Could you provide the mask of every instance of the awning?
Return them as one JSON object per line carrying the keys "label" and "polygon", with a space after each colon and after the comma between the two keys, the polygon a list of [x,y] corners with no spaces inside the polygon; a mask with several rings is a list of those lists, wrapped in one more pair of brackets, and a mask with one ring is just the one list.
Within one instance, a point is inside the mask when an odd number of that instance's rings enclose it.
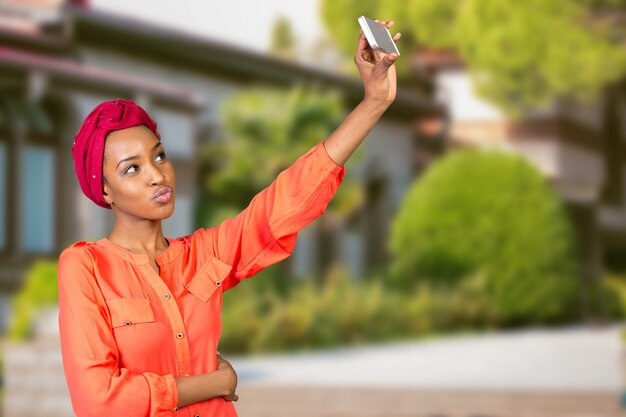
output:
{"label": "awning", "polygon": [[200,108],[203,103],[202,97],[192,91],[160,82],[129,75],[115,71],[102,69],[65,59],[27,52],[4,47],[0,47],[0,69],[28,71],[38,71],[56,80],[62,81],[66,84],[76,86],[77,88],[89,86],[111,90],[126,90],[131,93],[143,93],[155,98],[176,104],[185,107],[196,109]]}

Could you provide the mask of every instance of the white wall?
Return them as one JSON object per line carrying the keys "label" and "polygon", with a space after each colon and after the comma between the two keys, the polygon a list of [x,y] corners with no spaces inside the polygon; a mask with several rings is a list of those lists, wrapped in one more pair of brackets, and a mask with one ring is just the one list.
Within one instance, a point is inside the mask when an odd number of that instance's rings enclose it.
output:
{"label": "white wall", "polygon": [[472,81],[466,72],[462,70],[456,70],[443,72],[437,75],[435,82],[438,99],[449,106],[450,116],[452,122],[459,121],[501,121],[505,119],[503,113],[494,106],[476,95]]}

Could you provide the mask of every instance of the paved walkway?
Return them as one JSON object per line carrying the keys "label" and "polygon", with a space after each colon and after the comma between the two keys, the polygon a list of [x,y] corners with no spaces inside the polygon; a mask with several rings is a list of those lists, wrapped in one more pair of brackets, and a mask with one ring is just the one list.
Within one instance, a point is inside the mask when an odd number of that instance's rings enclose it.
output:
{"label": "paved walkway", "polygon": [[280,416],[317,417],[383,416],[468,417],[544,417],[614,417],[622,415],[619,405],[619,393],[622,389],[620,357],[620,325],[599,328],[534,329],[504,333],[454,337],[436,340],[398,343],[375,346],[337,349],[319,352],[245,358],[231,358],[240,378],[239,393],[241,398],[237,405],[240,415],[248,417]]}
{"label": "paved walkway", "polygon": [[319,352],[231,359],[240,379],[240,384],[277,385],[377,387],[476,389],[586,391],[615,392],[621,389],[620,362],[620,325],[599,328],[570,328],[554,330],[540,329],[482,335],[460,336],[436,340],[397,343],[384,345],[338,349]]}

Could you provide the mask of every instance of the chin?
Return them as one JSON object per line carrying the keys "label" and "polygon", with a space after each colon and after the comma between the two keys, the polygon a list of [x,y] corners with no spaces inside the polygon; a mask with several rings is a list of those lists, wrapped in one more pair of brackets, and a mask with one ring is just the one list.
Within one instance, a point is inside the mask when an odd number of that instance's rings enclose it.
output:
{"label": "chin", "polygon": [[132,211],[134,216],[151,220],[163,220],[171,217],[174,212],[175,207],[175,203],[174,198],[167,203],[155,205],[155,203],[151,201],[148,207],[144,206],[143,209],[139,207],[134,207]]}
{"label": "chin", "polygon": [[171,217],[174,212],[175,206],[175,202],[173,198],[167,205],[165,205],[158,210],[158,217],[161,219],[166,219],[170,217]]}

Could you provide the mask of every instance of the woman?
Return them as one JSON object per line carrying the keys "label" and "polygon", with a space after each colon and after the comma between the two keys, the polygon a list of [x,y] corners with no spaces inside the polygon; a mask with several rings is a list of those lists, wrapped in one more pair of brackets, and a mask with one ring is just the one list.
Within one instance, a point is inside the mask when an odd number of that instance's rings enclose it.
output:
{"label": "woman", "polygon": [[[364,84],[364,99],[331,135],[302,156],[267,188],[258,194],[243,212],[213,228],[199,229],[190,235],[174,239],[163,236],[161,221],[173,214],[175,197],[175,176],[154,123],[140,107],[128,99],[102,103],[88,115],[77,135],[72,149],[77,176],[83,192],[98,205],[114,210],[115,222],[111,235],[95,242],[78,242],[63,251],[59,260],[59,322],[64,368],[75,412],[79,416],[237,416],[232,401],[236,400],[237,376],[231,365],[217,354],[222,293],[268,266],[289,256],[295,245],[297,232],[322,213],[341,182],[344,172],[343,165],[394,99],[396,94],[395,54],[384,54],[371,50],[361,32],[354,59]],[[381,22],[391,28],[394,22]]]}

